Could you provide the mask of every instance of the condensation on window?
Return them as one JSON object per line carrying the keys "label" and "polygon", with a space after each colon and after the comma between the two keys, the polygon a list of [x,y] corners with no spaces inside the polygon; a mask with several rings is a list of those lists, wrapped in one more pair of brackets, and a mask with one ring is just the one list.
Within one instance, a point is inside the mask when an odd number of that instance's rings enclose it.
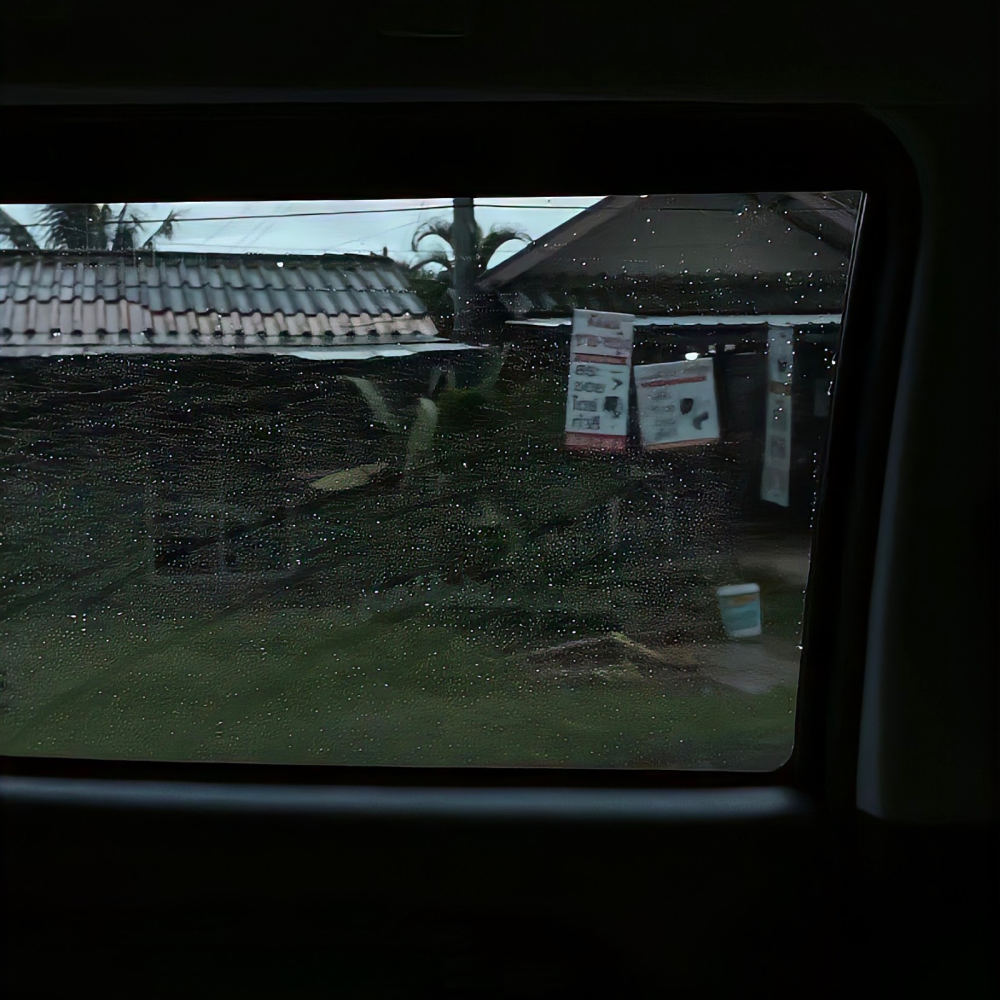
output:
{"label": "condensation on window", "polygon": [[0,234],[0,751],[6,754],[161,760],[397,765],[771,770],[790,756],[813,523],[830,422],[838,346],[861,194],[842,191],[366,202],[2,206]]}

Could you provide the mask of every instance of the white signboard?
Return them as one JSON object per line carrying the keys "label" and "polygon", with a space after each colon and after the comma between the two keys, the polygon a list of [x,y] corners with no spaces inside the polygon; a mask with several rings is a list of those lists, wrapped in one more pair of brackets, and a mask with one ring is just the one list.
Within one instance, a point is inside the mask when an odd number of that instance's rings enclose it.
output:
{"label": "white signboard", "polygon": [[576,309],[574,313],[570,349],[570,373],[567,396],[566,423],[566,445],[570,448],[598,449],[608,451],[625,451],[627,444],[634,315]]}
{"label": "white signboard", "polygon": [[584,448],[623,452],[627,443],[630,376],[630,368],[625,365],[598,364],[573,360],[570,364],[570,373],[567,396],[566,425],[566,446],[573,448]]}
{"label": "white signboard", "polygon": [[635,370],[636,387],[640,432],[643,446],[648,449],[669,448],[718,440],[720,433],[712,358],[637,366]]}
{"label": "white signboard", "polygon": [[792,429],[792,373],[794,332],[792,328],[768,327],[767,359],[768,385],[764,460],[761,487],[761,499],[785,507],[789,507],[789,488]]}
{"label": "white signboard", "polygon": [[571,360],[610,364],[631,365],[634,315],[574,309],[570,354]]}

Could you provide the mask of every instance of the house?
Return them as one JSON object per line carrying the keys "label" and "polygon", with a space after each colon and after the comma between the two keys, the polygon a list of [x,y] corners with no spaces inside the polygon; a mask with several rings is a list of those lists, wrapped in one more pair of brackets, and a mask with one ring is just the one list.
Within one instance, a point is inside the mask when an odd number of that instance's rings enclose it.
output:
{"label": "house", "polygon": [[833,194],[773,194],[614,196],[601,200],[488,271],[481,281],[482,287],[495,293],[506,307],[512,323],[522,326],[568,318],[575,307],[635,313],[640,324],[669,328],[710,323],[700,317],[726,317],[725,323],[768,316],[827,317],[840,314],[848,274],[859,198],[850,192]]}
{"label": "house", "polygon": [[[15,593],[27,599],[57,585],[70,594],[79,579],[89,595],[134,577],[167,584],[183,581],[199,600],[228,582],[286,579],[307,557],[343,542],[352,552],[340,568],[350,588],[349,562],[366,559],[363,522],[336,514],[337,490],[400,474],[407,447],[395,414],[409,412],[428,385],[443,352],[464,346],[444,342],[401,269],[387,258],[349,255],[300,256],[157,253],[0,253],[0,415],[5,433],[0,461],[4,553],[18,569]],[[377,386],[366,377],[388,357]]]}
{"label": "house", "polygon": [[[492,572],[532,598],[538,635],[565,635],[581,626],[686,635],[692,623],[713,621],[714,587],[733,579],[731,531],[763,437],[766,332],[783,317],[812,338],[821,375],[839,323],[851,241],[829,221],[824,205],[794,201],[796,222],[783,215],[791,196],[741,196],[717,201],[606,199],[484,276],[483,285],[504,306],[506,355],[444,341],[401,270],[385,257],[248,255],[0,253],[0,522],[4,579],[12,607],[75,614],[90,607],[160,617],[271,602],[364,616],[382,600],[418,602],[471,580],[466,611],[475,618]],[[568,321],[575,305],[627,310],[639,316],[634,361],[665,360],[691,350],[718,355],[727,441],[700,460],[630,452],[619,465],[563,451]],[[802,494],[811,486],[816,451],[803,446]],[[647,598],[657,587],[687,595],[667,608]],[[801,420],[807,409],[796,403],[798,441],[810,440]],[[442,385],[459,389],[439,405],[430,399]],[[657,559],[679,567],[668,581]],[[628,603],[614,596],[627,583]]]}
{"label": "house", "polygon": [[[474,623],[496,615],[531,630],[533,645],[568,638],[582,627],[686,636],[713,623],[714,587],[732,576],[714,529],[728,514],[727,468],[708,469],[687,481],[699,497],[662,500],[647,480],[561,450],[565,385],[561,354],[473,349],[441,339],[402,271],[383,258],[217,256],[158,253],[78,255],[4,253],[0,258],[0,572],[10,620],[27,622],[126,617],[167,645],[177,621],[277,613],[289,607],[314,611],[326,622],[361,622],[379,609],[424,608],[430,600],[454,601],[450,612]],[[666,608],[648,595],[678,587],[688,596]],[[669,581],[650,552],[681,560]]]}
{"label": "house", "polygon": [[814,503],[816,463],[822,459],[831,385],[860,202],[858,192],[796,193],[763,192],[709,195],[614,196],[603,199],[486,272],[480,283],[481,293],[498,299],[506,311],[504,340],[542,340],[554,347],[567,340],[574,308],[630,313],[635,316],[634,365],[676,360],[686,357],[713,355],[724,431],[729,441],[741,441],[750,479],[759,475],[766,430],[768,379],[765,360],[770,335],[790,330],[795,352],[792,392],[792,505],[807,519]]}

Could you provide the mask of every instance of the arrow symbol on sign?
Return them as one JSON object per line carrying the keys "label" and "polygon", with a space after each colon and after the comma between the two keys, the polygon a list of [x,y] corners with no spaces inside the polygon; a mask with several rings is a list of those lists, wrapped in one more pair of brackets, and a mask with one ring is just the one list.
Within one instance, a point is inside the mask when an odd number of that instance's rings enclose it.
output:
{"label": "arrow symbol on sign", "polygon": [[613,384],[613,388],[616,388],[623,384],[623,380],[612,377]]}

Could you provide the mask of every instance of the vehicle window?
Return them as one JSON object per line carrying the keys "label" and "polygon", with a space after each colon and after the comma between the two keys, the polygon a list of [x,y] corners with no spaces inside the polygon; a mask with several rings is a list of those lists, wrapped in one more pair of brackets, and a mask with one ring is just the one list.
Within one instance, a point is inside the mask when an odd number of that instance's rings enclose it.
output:
{"label": "vehicle window", "polygon": [[3,205],[0,215],[0,751],[9,755],[349,764],[763,770],[789,758],[814,512],[831,416],[831,396],[861,193],[845,191],[339,202],[64,205]]}

